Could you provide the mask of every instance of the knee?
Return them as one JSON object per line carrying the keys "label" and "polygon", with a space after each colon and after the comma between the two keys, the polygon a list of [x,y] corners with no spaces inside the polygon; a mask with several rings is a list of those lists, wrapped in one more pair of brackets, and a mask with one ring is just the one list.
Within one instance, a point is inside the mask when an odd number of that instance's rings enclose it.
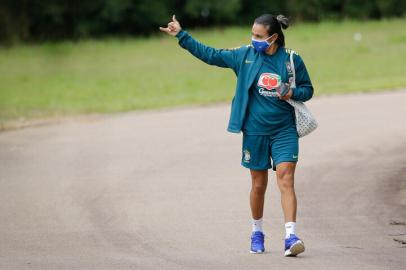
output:
{"label": "knee", "polygon": [[288,171],[284,171],[277,174],[277,178],[279,189],[280,187],[281,192],[284,192],[289,191],[294,189],[294,175],[293,173]]}
{"label": "knee", "polygon": [[266,192],[267,184],[267,177],[264,175],[253,175],[252,178],[252,191],[257,194],[262,195]]}
{"label": "knee", "polygon": [[265,194],[266,190],[266,184],[265,184],[262,182],[255,182],[252,186],[252,191],[257,194],[261,195]]}

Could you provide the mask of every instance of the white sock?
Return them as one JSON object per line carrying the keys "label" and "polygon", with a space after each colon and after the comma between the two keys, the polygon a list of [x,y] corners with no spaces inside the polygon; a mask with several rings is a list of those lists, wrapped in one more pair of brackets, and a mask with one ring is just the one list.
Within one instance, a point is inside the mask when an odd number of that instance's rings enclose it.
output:
{"label": "white sock", "polygon": [[252,220],[252,230],[253,232],[257,231],[261,231],[262,233],[262,218],[257,220],[253,219]]}
{"label": "white sock", "polygon": [[285,229],[286,231],[285,238],[289,238],[290,234],[295,234],[295,228],[296,222],[289,222],[285,223]]}

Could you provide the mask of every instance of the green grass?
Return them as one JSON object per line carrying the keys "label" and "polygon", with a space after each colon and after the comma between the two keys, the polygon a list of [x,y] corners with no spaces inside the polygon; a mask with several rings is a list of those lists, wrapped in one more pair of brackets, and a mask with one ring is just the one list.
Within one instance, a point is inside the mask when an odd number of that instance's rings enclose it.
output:
{"label": "green grass", "polygon": [[[98,41],[90,40],[78,42],[49,43],[38,45],[20,45],[13,48],[0,48],[0,124],[20,118],[31,118],[99,112],[104,113],[111,112],[175,106],[187,104],[206,104],[215,102],[230,101],[233,95],[235,86],[235,75],[231,70],[210,66],[196,59],[178,45],[175,38],[163,34],[156,37],[147,39],[110,39]],[[286,46],[295,49],[304,59],[314,85],[316,96],[327,94],[372,91],[402,87],[406,86],[406,34],[404,30],[406,19],[384,21],[307,24],[296,24],[285,31]],[[184,26],[186,30],[203,43],[218,48],[239,46],[250,42],[250,27],[201,30],[189,30]],[[354,41],[353,37],[355,32],[360,32],[363,39],[359,42]]]}

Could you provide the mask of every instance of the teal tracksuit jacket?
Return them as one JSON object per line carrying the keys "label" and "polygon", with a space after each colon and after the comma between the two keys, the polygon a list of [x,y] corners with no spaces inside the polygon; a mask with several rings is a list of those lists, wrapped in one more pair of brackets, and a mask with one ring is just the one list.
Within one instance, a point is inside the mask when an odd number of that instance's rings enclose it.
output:
{"label": "teal tracksuit jacket", "polygon": [[[244,118],[246,114],[249,97],[249,90],[255,79],[263,63],[264,55],[256,51],[251,44],[231,49],[216,49],[205,45],[195,39],[184,30],[182,30],[176,35],[179,45],[187,50],[193,55],[208,64],[226,68],[231,68],[237,76],[237,82],[234,96],[232,100],[229,122],[227,130],[230,132],[237,133],[241,132],[244,122]],[[293,94],[291,99],[301,101],[308,101],[313,95],[313,88],[303,62],[299,55],[295,54],[294,59],[296,74],[296,88],[293,89]],[[289,50],[286,48],[286,61],[289,61]]]}

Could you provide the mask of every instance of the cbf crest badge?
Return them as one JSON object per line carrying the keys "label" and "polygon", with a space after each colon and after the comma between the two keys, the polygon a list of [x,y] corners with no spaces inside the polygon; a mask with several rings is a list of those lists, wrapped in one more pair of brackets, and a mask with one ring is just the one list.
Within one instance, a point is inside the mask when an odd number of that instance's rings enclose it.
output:
{"label": "cbf crest badge", "polygon": [[286,64],[286,68],[289,75],[292,75],[293,74],[292,67],[290,61],[287,61]]}
{"label": "cbf crest badge", "polygon": [[243,158],[244,162],[249,163],[251,158],[250,153],[248,150],[244,150],[243,153]]}

